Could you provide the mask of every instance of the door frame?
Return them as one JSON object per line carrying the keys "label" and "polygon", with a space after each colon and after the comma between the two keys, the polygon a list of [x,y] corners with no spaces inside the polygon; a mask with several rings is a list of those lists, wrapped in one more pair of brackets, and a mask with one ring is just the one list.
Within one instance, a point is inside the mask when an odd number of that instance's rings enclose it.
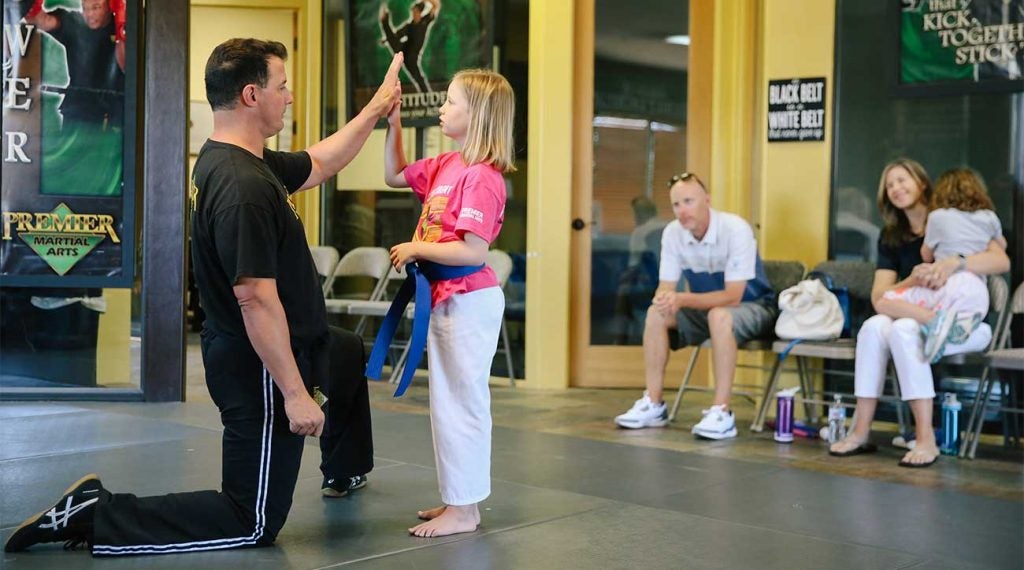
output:
{"label": "door frame", "polygon": [[[585,226],[572,234],[570,332],[570,386],[591,388],[644,387],[644,366],[642,346],[591,346],[590,341],[590,320],[592,248],[593,131],[595,0],[576,0],[576,8],[573,137],[574,143],[572,205],[573,217],[584,220]],[[710,158],[713,42],[714,0],[690,0],[690,35],[693,39],[689,53],[687,120],[687,166],[692,171],[710,173],[711,162]],[[666,387],[677,386],[689,359],[689,348],[685,354],[671,356],[666,371]],[[707,358],[701,357],[694,377],[696,385],[706,384],[709,376]]]}

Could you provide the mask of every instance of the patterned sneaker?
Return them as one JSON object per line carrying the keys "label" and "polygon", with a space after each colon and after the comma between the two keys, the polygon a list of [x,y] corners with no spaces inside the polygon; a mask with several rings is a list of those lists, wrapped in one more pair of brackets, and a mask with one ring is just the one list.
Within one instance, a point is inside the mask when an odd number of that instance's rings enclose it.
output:
{"label": "patterned sneaker", "polygon": [[337,479],[325,477],[322,486],[321,492],[324,497],[333,498],[338,498],[346,496],[351,492],[364,487],[367,485],[368,480],[366,475],[359,475],[350,477]]}
{"label": "patterned sneaker", "polygon": [[616,417],[614,421],[618,426],[629,429],[637,429],[649,427],[665,427],[668,423],[667,405],[664,402],[657,404],[653,402],[645,391],[642,398],[636,401],[630,410]]}
{"label": "patterned sneaker", "polygon": [[954,316],[943,310],[938,310],[933,318],[926,324],[922,326],[922,333],[925,337],[924,350],[924,356],[926,361],[933,363],[938,362],[943,356],[945,346],[951,331],[956,320]]}
{"label": "patterned sneaker", "polygon": [[703,419],[692,428],[692,433],[700,437],[708,439],[718,440],[736,437],[737,433],[733,411],[725,411],[725,405],[715,405],[710,408],[702,411]]}
{"label": "patterned sneaker", "polygon": [[15,552],[22,551],[36,544],[66,541],[75,544],[92,541],[93,519],[96,503],[108,500],[109,493],[103,489],[101,482],[95,474],[89,474],[72,484],[57,503],[51,508],[25,520],[9,537],[5,546],[5,552]]}
{"label": "patterned sneaker", "polygon": [[947,344],[961,344],[965,343],[973,332],[981,323],[981,315],[977,314],[973,314],[969,316],[957,316],[947,338]]}

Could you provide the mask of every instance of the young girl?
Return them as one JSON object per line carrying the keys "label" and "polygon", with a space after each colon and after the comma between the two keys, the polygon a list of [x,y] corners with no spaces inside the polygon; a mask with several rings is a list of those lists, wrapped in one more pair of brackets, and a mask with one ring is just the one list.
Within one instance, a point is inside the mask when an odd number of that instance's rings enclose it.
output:
{"label": "young girl", "polygon": [[[386,141],[385,180],[390,187],[411,187],[424,205],[412,241],[391,248],[392,263],[400,269],[410,262],[429,262],[451,266],[482,265],[490,245],[500,232],[507,193],[502,174],[513,171],[513,134],[514,94],[505,77],[487,70],[467,70],[457,73],[448,88],[446,102],[440,109],[440,127],[443,134],[459,143],[461,150],[406,164],[401,137],[400,107],[396,106],[388,116],[389,128]],[[504,308],[504,296],[493,271],[488,266],[465,277],[431,282],[432,308],[428,333],[429,389],[431,422],[442,506],[417,513],[425,522],[408,531],[418,537],[435,537],[474,531],[480,523],[478,503],[490,495],[491,414],[488,381]]]}
{"label": "young girl", "polygon": [[893,316],[907,316],[920,322],[925,339],[924,354],[925,360],[933,363],[942,358],[947,343],[962,344],[987,314],[989,302],[988,290],[983,277],[965,270],[966,257],[986,250],[990,241],[996,241],[1003,248],[1007,247],[999,219],[995,213],[983,181],[975,172],[969,169],[953,169],[943,174],[937,181],[932,205],[934,209],[929,213],[921,253],[923,261],[930,263],[949,258],[959,258],[959,269],[948,278],[942,287],[933,289],[922,286],[906,287],[885,292],[878,311]]}

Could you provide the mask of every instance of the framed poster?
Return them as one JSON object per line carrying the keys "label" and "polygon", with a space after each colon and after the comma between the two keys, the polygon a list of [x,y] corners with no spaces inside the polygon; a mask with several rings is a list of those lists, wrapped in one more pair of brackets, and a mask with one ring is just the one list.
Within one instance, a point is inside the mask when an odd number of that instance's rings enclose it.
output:
{"label": "framed poster", "polygon": [[135,257],[135,167],[136,85],[138,61],[137,3],[116,0],[4,0],[4,70],[2,208],[2,238],[0,242],[0,286],[61,287],[129,287],[133,281]]}
{"label": "framed poster", "polygon": [[767,142],[775,142],[825,141],[825,111],[826,77],[769,80],[768,99],[768,123]]}
{"label": "framed poster", "polygon": [[1024,90],[1024,2],[999,0],[899,0],[898,48],[899,58],[897,85],[898,95],[957,95],[972,92],[1015,91]]}
{"label": "framed poster", "polygon": [[402,126],[431,126],[437,124],[438,109],[445,102],[447,85],[454,74],[462,69],[490,67],[493,41],[492,19],[493,7],[490,0],[348,0],[346,14],[346,36],[348,103],[349,118],[354,117],[373,96],[380,84],[394,54],[400,52],[404,54],[404,63],[400,76],[402,84]]}

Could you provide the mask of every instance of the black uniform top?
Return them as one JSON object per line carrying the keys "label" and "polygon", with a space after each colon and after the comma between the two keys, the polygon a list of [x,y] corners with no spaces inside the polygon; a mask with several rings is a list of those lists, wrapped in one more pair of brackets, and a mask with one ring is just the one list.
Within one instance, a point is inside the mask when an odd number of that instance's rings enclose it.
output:
{"label": "black uniform top", "polygon": [[219,334],[242,339],[247,338],[241,312],[232,288],[241,277],[274,278],[287,319],[293,347],[307,346],[327,334],[325,303],[302,223],[288,199],[288,194],[299,189],[311,173],[311,161],[307,152],[287,153],[263,149],[263,160],[238,146],[208,140],[201,149],[193,173],[191,193],[192,212],[191,227],[191,247],[195,276],[202,306],[208,316],[203,326]]}
{"label": "black uniform top", "polygon": [[921,248],[925,237],[921,236],[897,246],[889,246],[879,239],[876,269],[881,270],[891,270],[897,272],[897,282],[906,278],[911,274],[914,267],[922,263]]}
{"label": "black uniform top", "polygon": [[117,63],[115,53],[115,25],[113,16],[105,27],[95,30],[88,27],[81,13],[59,9],[48,13],[60,19],[60,27],[48,33],[65,47],[69,81],[60,109],[65,119],[101,122],[106,119],[117,125],[122,124],[124,101],[124,74]]}

